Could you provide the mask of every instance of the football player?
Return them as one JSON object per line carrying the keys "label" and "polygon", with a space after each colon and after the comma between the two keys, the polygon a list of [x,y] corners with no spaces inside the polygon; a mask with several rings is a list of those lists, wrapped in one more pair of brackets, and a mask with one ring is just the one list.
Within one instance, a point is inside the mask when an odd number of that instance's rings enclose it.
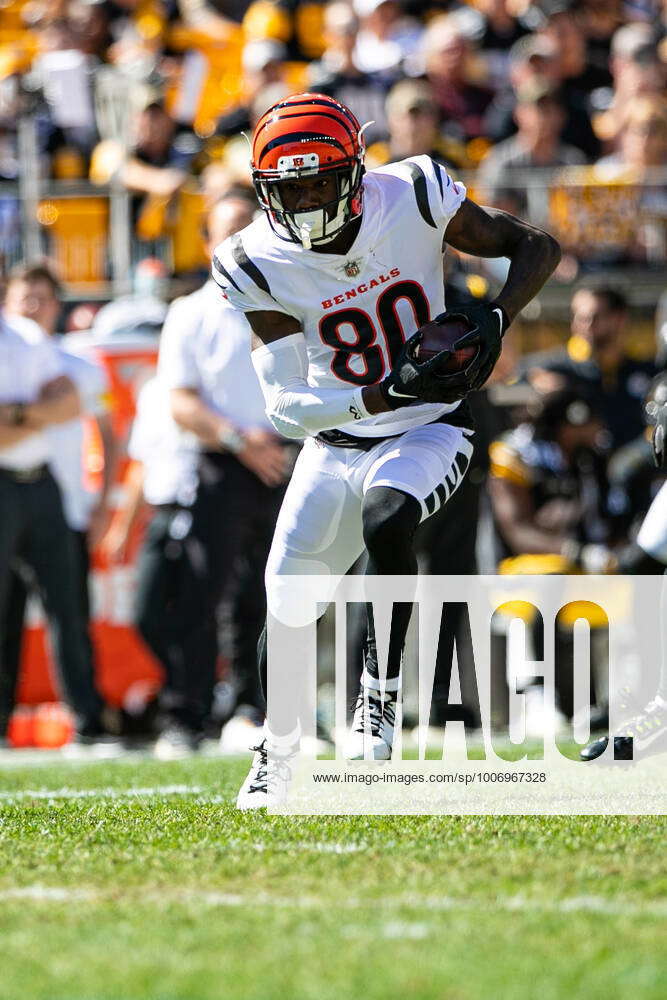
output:
{"label": "football player", "polygon": [[[298,627],[285,576],[313,574],[343,575],[366,547],[369,574],[417,574],[412,539],[418,524],[444,505],[463,479],[472,453],[472,422],[464,397],[487,380],[499,355],[504,334],[513,319],[541,288],[560,260],[559,244],[549,235],[496,209],[480,207],[466,197],[466,189],[428,156],[418,156],[365,173],[363,130],[352,111],[328,96],[310,93],[290,96],[269,109],[258,121],[252,141],[252,176],[264,215],[215,250],[212,274],[233,306],[245,312],[253,331],[253,360],[273,426],[288,438],[306,439],[279,515],[266,573],[268,606],[275,619]],[[421,362],[414,356],[420,329],[445,311],[443,254],[446,244],[475,256],[510,258],[507,282],[493,303],[457,308],[471,329],[456,345],[475,345],[475,355],[462,372],[442,375],[443,354]],[[369,751],[376,760],[391,757],[394,716],[400,681],[400,659],[412,605],[395,605],[385,686],[380,683],[371,615],[361,689],[352,729],[358,738],[349,755],[362,758]],[[242,809],[264,806],[274,792],[267,777],[267,740],[259,746],[237,802]],[[288,758],[298,732],[266,732],[272,751]],[[266,650],[260,656],[260,669],[266,669]]]}
{"label": "football player", "polygon": [[[665,632],[667,617],[667,580],[663,579],[660,604],[661,662],[657,692],[654,698],[624,723],[614,739],[614,758],[622,760],[638,760],[644,757],[667,751],[667,639]],[[618,573],[646,575],[667,574],[667,483],[663,483],[645,517],[635,542],[619,558]],[[664,376],[660,380],[652,408],[652,418],[654,422],[653,449],[655,464],[664,471],[667,467],[667,382]],[[601,756],[608,746],[609,736],[604,736],[595,740],[581,751],[582,760],[589,761]]]}

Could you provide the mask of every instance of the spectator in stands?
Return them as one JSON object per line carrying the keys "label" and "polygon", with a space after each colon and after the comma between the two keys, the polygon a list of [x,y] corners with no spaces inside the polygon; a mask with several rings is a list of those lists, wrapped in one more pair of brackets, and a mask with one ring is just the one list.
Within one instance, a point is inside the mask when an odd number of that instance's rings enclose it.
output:
{"label": "spectator in stands", "polygon": [[485,65],[489,83],[494,89],[503,85],[507,79],[510,51],[519,39],[526,34],[526,29],[517,18],[512,3],[507,0],[477,0],[475,6],[482,16],[481,32],[476,35],[481,57]]}
{"label": "spectator in stands", "polygon": [[463,30],[460,20],[452,14],[434,19],[426,30],[422,40],[425,73],[433,89],[434,96],[450,128],[456,127],[462,140],[466,141],[483,135],[483,116],[493,96],[492,91],[469,79],[471,43]]}
{"label": "spectator in stands", "polygon": [[32,89],[38,84],[44,99],[44,106],[40,111],[40,141],[50,154],[63,146],[73,147],[87,157],[95,144],[97,133],[93,100],[93,60],[84,52],[82,40],[75,25],[68,16],[57,16],[40,22],[38,31],[39,41],[38,53],[32,64]]}
{"label": "spectator in stands", "polygon": [[594,89],[611,85],[611,76],[607,63],[603,61],[596,63],[589,59],[586,38],[572,5],[568,0],[542,0],[534,6],[540,8],[543,16],[542,34],[553,43],[556,49],[559,68],[559,74],[564,91],[569,99],[585,102]]}
{"label": "spectator in stands", "polygon": [[635,360],[627,354],[628,310],[627,301],[621,292],[610,285],[581,284],[574,294],[571,303],[571,336],[565,348],[529,355],[521,362],[520,371],[539,392],[548,392],[571,387],[588,394],[601,414],[610,435],[612,452],[645,432],[643,402],[656,369],[653,362]]}
{"label": "spectator in stands", "polygon": [[664,170],[667,165],[667,101],[663,96],[647,96],[636,98],[629,103],[620,123],[615,152],[599,160],[596,165],[595,176],[600,182],[619,181],[631,186],[636,202],[632,231],[634,240],[625,250],[626,256],[664,268],[667,243],[667,186]]}
{"label": "spectator in stands", "polygon": [[576,7],[577,20],[586,40],[587,60],[589,65],[609,71],[612,39],[617,30],[629,17],[642,16],[637,8],[644,0],[633,0],[634,9],[631,14],[624,0],[578,0]]}
{"label": "spectator in stands", "polygon": [[665,81],[656,72],[659,68],[656,64],[658,59],[655,30],[650,24],[633,22],[620,27],[615,33],[611,41],[610,69],[613,77],[615,93],[622,99],[636,96],[640,94],[656,92]]}
{"label": "spectator in stands", "polygon": [[80,50],[88,55],[104,59],[107,50],[112,41],[112,37],[110,29],[110,10],[111,4],[101,3],[88,3],[81,0],[75,0],[68,5],[68,18],[78,38]]}
{"label": "spectator in stands", "polygon": [[135,136],[133,152],[123,165],[120,176],[124,184],[133,191],[169,198],[175,194],[187,179],[192,160],[198,149],[194,136],[187,130],[180,130],[160,100],[152,98],[138,114],[135,127]]}
{"label": "spectator in stands", "polygon": [[325,7],[324,24],[326,47],[321,60],[310,67],[310,89],[329,95],[351,109],[362,124],[371,123],[364,133],[368,145],[387,136],[385,104],[387,89],[387,79],[373,73],[363,73],[355,63],[354,55],[359,22],[352,8],[342,0],[336,0]]}
{"label": "spectator in stands", "polygon": [[17,121],[23,109],[23,100],[19,90],[19,76],[15,74],[9,74],[0,79],[0,181],[13,181],[17,179],[20,167],[17,140]]}
{"label": "spectator in stands", "polygon": [[241,104],[227,112],[217,121],[216,133],[221,136],[231,137],[252,129],[253,125],[252,105],[258,94],[266,88],[283,81],[283,63],[287,56],[287,49],[282,42],[271,39],[251,40],[245,45],[242,55],[243,79],[243,100]]}
{"label": "spectator in stands", "polygon": [[601,91],[596,103],[606,109],[596,119],[595,126],[599,136],[605,141],[611,141],[619,131],[633,101],[640,96],[661,94],[665,84],[665,67],[660,61],[653,28],[649,24],[633,23],[620,27],[612,39],[610,64],[613,77],[613,91]]}
{"label": "spectator in stands", "polygon": [[[491,203],[520,216],[526,216],[530,206],[526,191],[526,172],[532,169],[581,164],[586,160],[580,150],[561,143],[560,136],[565,115],[557,91],[548,80],[533,78],[518,89],[515,115],[518,128],[517,134],[493,148],[482,163],[479,173],[479,181]],[[538,195],[545,193],[538,189]]]}
{"label": "spectator in stands", "polygon": [[630,102],[620,121],[617,136],[617,148],[615,152],[599,160],[597,166],[604,169],[605,176],[610,176],[610,170],[619,173],[626,171],[641,180],[651,168],[667,166],[667,100],[661,96],[653,96],[645,95]]}
{"label": "spectator in stands", "polygon": [[387,143],[377,143],[368,147],[367,162],[372,166],[392,162],[411,156],[426,154],[449,167],[461,167],[467,165],[465,150],[461,144],[451,140],[445,140],[440,131],[440,111],[434,99],[430,84],[425,80],[406,79],[396,83],[390,92],[386,104],[386,110],[389,129],[389,139]]}
{"label": "spectator in stands", "polygon": [[421,26],[415,21],[404,17],[401,0],[353,0],[353,9],[360,21],[354,56],[355,62],[359,70],[365,73],[377,73],[394,80],[401,74],[404,60],[417,51],[422,31]]}
{"label": "spectator in stands", "polygon": [[[523,36],[511,49],[509,55],[509,77],[507,85],[496,93],[484,116],[483,131],[495,144],[515,134],[517,126],[515,116],[517,91],[536,79],[545,79],[558,87],[560,83],[559,65],[554,42],[542,35],[535,34]],[[588,111],[581,100],[561,91],[559,95],[565,115],[560,137],[563,143],[580,149],[590,161],[599,155],[600,143],[594,132]]]}
{"label": "spectator in stands", "polygon": [[[238,622],[237,671],[240,678],[245,746],[251,728],[261,720],[261,697],[256,681],[255,650],[265,613],[263,571],[288,471],[287,453],[265,416],[263,399],[250,359],[250,331],[246,320],[227,305],[211,278],[200,290],[172,304],[162,335],[158,371],[160,380],[171,390],[171,411],[176,424],[196,438],[199,451],[198,486],[187,531],[187,545],[197,551],[189,597],[189,613],[180,615],[180,642],[187,670],[180,695],[182,710],[162,736],[155,751],[162,757],[197,748],[205,719],[211,707],[217,655],[216,614],[225,590],[243,580],[243,589],[237,587],[238,603],[244,610],[244,618]],[[207,237],[210,254],[223,239],[245,227],[253,218],[255,202],[232,193],[209,212]]]}
{"label": "spectator in stands", "polygon": [[[96,688],[80,592],[80,575],[74,538],[65,521],[60,492],[49,466],[53,456],[53,445],[48,432],[51,427],[76,419],[80,411],[79,397],[54,344],[33,321],[3,313],[0,320],[0,704],[5,710],[13,704],[16,677],[11,665],[6,669],[4,659],[7,638],[6,617],[15,568],[34,573],[50,625],[53,652],[64,699],[75,713],[77,741],[93,742],[105,738],[106,730],[102,717],[103,701]],[[0,718],[0,738],[4,737],[8,719]]]}
{"label": "spectator in stands", "polygon": [[[532,407],[527,420],[490,444],[489,492],[502,555],[498,570],[502,574],[536,574],[578,572],[603,573],[616,566],[611,547],[616,540],[615,517],[609,507],[605,471],[604,422],[593,400],[578,388],[567,387],[548,393]],[[518,690],[525,692],[526,734],[542,737],[574,712],[571,672],[573,634],[570,627],[556,628],[555,680],[559,706],[553,714],[544,701],[542,679],[533,677],[516,678]],[[543,630],[539,619],[531,624],[535,660],[542,659]],[[492,641],[493,660],[506,640],[506,636],[494,634]],[[507,663],[506,654],[500,653],[500,663]]]}

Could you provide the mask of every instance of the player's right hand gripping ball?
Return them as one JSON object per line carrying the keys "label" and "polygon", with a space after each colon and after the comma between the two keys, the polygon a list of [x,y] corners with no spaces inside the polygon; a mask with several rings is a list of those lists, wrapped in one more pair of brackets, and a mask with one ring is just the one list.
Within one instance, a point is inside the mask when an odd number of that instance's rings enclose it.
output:
{"label": "player's right hand gripping ball", "polygon": [[[435,324],[427,324],[406,341],[395,365],[390,373],[380,384],[380,390],[385,401],[391,410],[422,402],[453,402],[461,398],[464,392],[451,388],[446,379],[438,374],[451,356],[451,350],[432,350],[429,357],[418,357],[423,331]],[[447,377],[454,379],[453,375]]]}
{"label": "player's right hand gripping ball", "polygon": [[454,316],[469,324],[469,330],[454,344],[457,351],[477,344],[478,352],[463,373],[464,379],[468,384],[467,392],[481,389],[488,379],[501,353],[502,339],[510,323],[509,318],[503,307],[494,302],[460,306],[455,312],[443,314],[436,318],[436,322],[442,322],[446,319]]}
{"label": "player's right hand gripping ball", "polygon": [[500,307],[480,306],[461,307],[455,312],[442,314],[423,326],[406,343],[395,367],[381,386],[384,398],[392,409],[414,402],[452,403],[460,400],[473,390],[481,387],[488,378],[500,352],[502,334],[506,326],[506,317]]}

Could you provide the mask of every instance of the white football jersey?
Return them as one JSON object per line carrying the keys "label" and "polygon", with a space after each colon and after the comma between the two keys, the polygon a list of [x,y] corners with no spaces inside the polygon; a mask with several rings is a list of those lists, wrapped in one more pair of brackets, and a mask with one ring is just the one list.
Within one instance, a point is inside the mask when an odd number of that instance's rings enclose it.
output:
{"label": "white football jersey", "polygon": [[[368,172],[363,178],[363,211],[361,227],[352,248],[344,255],[317,252],[279,238],[273,231],[265,214],[215,249],[212,275],[232,305],[243,311],[279,311],[297,318],[305,337],[309,363],[308,383],[319,388],[348,388],[378,383],[391,371],[406,338],[445,309],[443,262],[445,229],[465,199],[465,187],[450,178],[443,167],[424,154]],[[395,435],[457,409],[458,404],[418,404],[341,425],[340,429],[359,437]]]}

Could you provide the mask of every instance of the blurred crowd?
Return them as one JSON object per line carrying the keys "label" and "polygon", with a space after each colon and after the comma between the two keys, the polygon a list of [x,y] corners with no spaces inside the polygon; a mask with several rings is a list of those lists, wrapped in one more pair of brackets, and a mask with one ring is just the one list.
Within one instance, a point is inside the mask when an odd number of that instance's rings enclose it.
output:
{"label": "blurred crowd", "polygon": [[[197,230],[183,222],[234,184],[249,182],[246,134],[267,106],[291,92],[313,89],[342,100],[367,124],[368,166],[427,152],[466,177],[474,196],[555,227],[567,252],[560,276],[569,281],[582,260],[655,262],[665,260],[667,205],[667,7],[658,0],[432,0],[211,0],[11,0],[0,9],[0,178],[13,181],[22,169],[17,120],[30,112],[36,123],[35,166],[43,178],[124,184],[132,193],[132,216],[138,238],[147,243],[171,230],[169,206],[177,203],[181,241],[197,239]],[[175,250],[169,263],[177,271],[196,269],[202,257]],[[556,171],[566,186],[547,197],[540,171]],[[585,195],[589,184],[599,188],[595,207]],[[631,185],[621,199],[619,185]]]}

